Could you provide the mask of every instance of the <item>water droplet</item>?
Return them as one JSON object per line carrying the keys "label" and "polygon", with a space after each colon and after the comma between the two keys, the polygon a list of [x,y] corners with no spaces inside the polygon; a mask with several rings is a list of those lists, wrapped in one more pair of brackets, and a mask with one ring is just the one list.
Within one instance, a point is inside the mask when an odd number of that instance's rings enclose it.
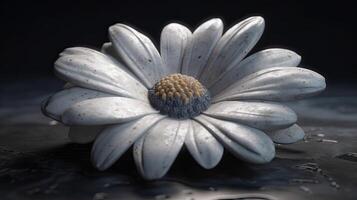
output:
{"label": "water droplet", "polygon": [[49,125],[53,126],[58,124],[58,122],[54,120],[51,120],[49,123]]}
{"label": "water droplet", "polygon": [[308,193],[312,193],[310,189],[308,187],[304,186],[300,186],[299,188],[303,191]]}
{"label": "water droplet", "polygon": [[337,140],[325,139],[319,139],[318,142],[322,142],[333,143],[338,143],[338,141]]}
{"label": "water droplet", "polygon": [[349,161],[357,162],[357,153],[351,152],[350,152],[337,156],[337,158]]}

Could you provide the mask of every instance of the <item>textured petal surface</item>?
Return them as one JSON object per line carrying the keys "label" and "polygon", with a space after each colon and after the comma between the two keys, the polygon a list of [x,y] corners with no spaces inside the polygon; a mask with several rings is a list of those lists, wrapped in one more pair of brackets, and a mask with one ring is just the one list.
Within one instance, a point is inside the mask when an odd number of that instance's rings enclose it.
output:
{"label": "textured petal surface", "polygon": [[181,67],[185,50],[191,38],[192,33],[189,29],[182,25],[175,23],[171,23],[164,27],[161,33],[160,46],[160,51],[163,62],[167,70],[168,74],[177,73],[181,72]]}
{"label": "textured petal surface", "polygon": [[324,77],[317,73],[307,69],[302,68],[282,67],[273,67],[256,72],[242,79],[229,87],[214,97],[213,102],[228,100],[264,100],[283,101],[294,100],[313,95],[320,92],[325,89],[326,85]]}
{"label": "textured petal surface", "polygon": [[69,131],[68,136],[72,142],[76,143],[83,144],[89,143],[95,140],[96,136],[100,133],[103,128],[103,126],[71,126]]}
{"label": "textured petal surface", "polygon": [[115,163],[128,148],[143,134],[151,127],[165,116],[158,114],[154,114],[152,115],[148,115],[134,121],[130,122],[120,125],[113,125],[106,128],[102,131],[96,140],[92,148],[92,154],[91,152],[92,161],[95,167],[100,170],[104,170],[108,168]]}
{"label": "textured petal surface", "polygon": [[122,69],[123,67],[117,62],[100,52],[91,49],[78,47],[79,48],[73,48],[67,49],[62,53],[60,58],[55,63],[55,73],[61,78],[71,83],[82,87],[110,93],[122,96],[146,100],[147,98],[147,89],[139,82]]}
{"label": "textured petal surface", "polygon": [[221,19],[216,18],[208,21],[199,26],[194,32],[192,36],[192,40],[189,44],[185,52],[184,59],[182,65],[182,73],[195,77],[197,77],[201,71],[206,65],[209,57],[213,49],[220,38],[222,34],[223,30],[223,23]]}
{"label": "textured petal surface", "polygon": [[134,148],[134,158],[138,169],[144,178],[149,180],[156,179],[160,178],[165,175],[170,168],[177,156],[184,142],[186,134],[189,130],[189,120],[180,120],[165,118],[153,127],[135,143]]}
{"label": "textured petal surface", "polygon": [[299,127],[299,126],[295,124],[287,128],[279,130],[267,132],[267,133],[272,139],[275,143],[285,144],[289,144],[294,143],[304,138],[305,134],[301,127]]}
{"label": "textured petal surface", "polygon": [[159,112],[152,108],[149,104],[138,100],[128,98],[120,97],[103,97],[101,98],[91,99],[82,101],[75,104],[65,111],[62,117],[62,122],[69,125],[100,125],[107,124],[120,123],[130,121],[141,117],[145,115],[156,113]]}
{"label": "textured petal surface", "polygon": [[271,139],[264,133],[256,129],[246,126],[231,122],[220,120],[205,116],[202,115],[195,118],[195,119],[207,128],[232,154],[239,158],[248,162],[255,163],[265,163],[269,162],[274,158],[275,154],[275,148],[273,143]]}
{"label": "textured petal surface", "polygon": [[107,42],[103,44],[101,48],[101,52],[107,55],[109,55],[119,61],[120,61],[120,59],[111,42]]}
{"label": "textured petal surface", "polygon": [[235,122],[240,123],[262,130],[273,130],[285,128],[290,126],[297,121],[297,117],[294,111],[286,106],[281,105],[273,103],[263,102],[250,102],[228,101],[225,101],[214,104],[212,104],[204,113],[209,116],[216,118]]}
{"label": "textured petal surface", "polygon": [[101,52],[109,56],[117,62],[119,63],[118,66],[123,70],[129,74],[133,77],[137,79],[136,75],[132,73],[128,67],[121,63],[123,63],[123,62],[118,54],[118,53],[114,48],[111,42],[107,42],[102,45]]}
{"label": "textured petal surface", "polygon": [[224,149],[223,147],[203,126],[195,121],[191,121],[191,126],[190,130],[187,134],[185,140],[185,144],[187,148],[195,160],[203,167],[207,169],[210,169],[214,167],[218,164],[222,157]]}
{"label": "textured petal surface", "polygon": [[147,88],[151,88],[163,75],[166,75],[166,71],[164,67],[160,56],[156,48],[149,38],[130,27],[123,24],[117,24],[109,27],[109,36],[112,43],[114,47],[124,62],[131,70],[144,84]]}
{"label": "textured petal surface", "polygon": [[80,55],[84,56],[88,56],[97,58],[102,61],[107,62],[115,63],[114,62],[114,61],[110,59],[108,59],[105,55],[100,53],[101,52],[96,51],[96,50],[85,47],[69,47],[71,48],[67,48],[62,52],[58,55],[63,56],[76,55],[80,56]]}
{"label": "textured petal surface", "polygon": [[268,49],[260,51],[248,57],[243,60],[238,64],[231,69],[223,73],[222,76],[217,79],[209,88],[210,91],[213,95],[218,93],[230,85],[251,74],[260,70],[273,67],[294,67],[298,66],[301,60],[300,56],[294,52],[289,50],[276,48],[271,48],[273,49]]}
{"label": "textured petal surface", "polygon": [[263,32],[264,28],[264,19],[261,17],[251,17],[246,19],[229,29],[221,38],[218,42],[211,55],[208,62],[208,66],[201,72],[203,72],[199,78],[202,83],[208,87],[209,87],[214,80],[221,76],[221,74],[230,69],[239,63],[248,53],[254,46],[260,38]]}
{"label": "textured petal surface", "polygon": [[48,116],[52,118],[60,121],[63,113],[74,104],[85,100],[102,97],[108,97],[113,96],[113,95],[96,91],[93,90],[76,87],[71,87],[73,88],[65,89],[57,93],[50,97],[43,103],[42,108],[43,113]]}

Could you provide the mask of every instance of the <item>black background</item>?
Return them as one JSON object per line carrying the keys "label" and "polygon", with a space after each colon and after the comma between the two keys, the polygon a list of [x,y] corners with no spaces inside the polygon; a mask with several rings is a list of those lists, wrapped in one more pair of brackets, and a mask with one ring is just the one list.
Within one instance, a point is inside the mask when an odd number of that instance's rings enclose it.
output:
{"label": "black background", "polygon": [[101,44],[107,41],[107,29],[110,25],[120,22],[129,24],[146,33],[158,44],[161,28],[170,22],[181,22],[193,29],[205,20],[212,17],[221,17],[225,24],[225,30],[241,19],[254,15],[262,15],[266,21],[266,27],[263,37],[252,52],[270,47],[283,47],[291,49],[303,56],[302,64],[324,75],[330,83],[345,83],[356,82],[354,70],[357,66],[356,46],[356,6],[353,5],[353,1],[336,1],[332,2],[322,1],[254,1],[250,0],[240,1],[168,1],[163,2],[153,1],[122,1],[118,0],[113,2],[65,1],[50,1],[43,3],[32,1],[15,1],[7,2],[1,1],[0,5],[1,35],[1,81],[14,81],[37,77],[53,77],[52,68],[59,52],[68,47],[75,46],[87,46],[100,49]]}

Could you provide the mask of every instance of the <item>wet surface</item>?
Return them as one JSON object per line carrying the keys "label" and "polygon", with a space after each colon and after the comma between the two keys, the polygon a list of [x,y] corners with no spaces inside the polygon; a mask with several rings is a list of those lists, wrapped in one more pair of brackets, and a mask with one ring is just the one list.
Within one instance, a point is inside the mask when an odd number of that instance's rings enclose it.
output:
{"label": "wet surface", "polygon": [[318,98],[288,104],[299,113],[299,121],[306,133],[304,140],[292,145],[277,145],[277,157],[270,163],[265,165],[253,165],[241,162],[226,152],[218,167],[211,170],[206,170],[197,165],[184,148],[170,171],[162,180],[148,182],[141,179],[136,170],[130,150],[117,162],[115,166],[104,172],[97,171],[92,167],[89,159],[91,144],[83,145],[70,143],[67,137],[68,128],[54,122],[42,116],[38,107],[41,100],[54,88],[59,88],[62,83],[50,82],[47,90],[37,91],[26,90],[28,93],[16,93],[20,84],[6,90],[6,99],[3,95],[0,100],[0,195],[2,200],[25,199],[43,200],[48,199],[74,200],[83,199],[107,200],[112,199],[178,199],[182,200],[199,199],[216,200],[251,199],[267,200],[276,199],[357,199],[357,94],[350,90],[337,87]]}

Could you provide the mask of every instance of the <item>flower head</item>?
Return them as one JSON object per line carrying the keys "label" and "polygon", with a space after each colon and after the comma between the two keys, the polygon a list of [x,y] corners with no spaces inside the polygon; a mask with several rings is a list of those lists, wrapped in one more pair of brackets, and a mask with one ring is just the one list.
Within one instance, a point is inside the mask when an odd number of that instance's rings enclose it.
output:
{"label": "flower head", "polygon": [[224,148],[240,159],[252,163],[265,163],[271,161],[275,155],[274,143],[293,143],[303,138],[304,132],[296,123],[297,117],[293,110],[276,102],[298,99],[316,94],[325,88],[325,79],[315,72],[298,67],[301,57],[292,51],[276,48],[259,51],[246,57],[262,35],[264,27],[264,19],[260,17],[250,17],[235,25],[223,34],[223,22],[219,19],[211,19],[199,26],[193,33],[184,26],[176,23],[168,24],[162,31],[159,52],[148,37],[125,24],[115,24],[109,28],[110,42],[103,45],[101,52],[89,48],[77,47],[64,50],[55,63],[55,71],[58,76],[69,83],[69,86],[47,99],[43,105],[43,111],[46,115],[67,125],[71,126],[69,135],[72,140],[78,142],[94,142],[91,155],[94,166],[100,170],[105,170],[115,163],[125,151],[133,145],[134,157],[138,170],[145,179],[156,179],[165,175],[176,158],[181,148],[185,145],[196,161],[204,168],[213,168],[220,162]]}
{"label": "flower head", "polygon": [[198,81],[193,77],[176,73],[177,74],[172,74],[165,77],[155,84],[152,89],[149,89],[149,100],[152,106],[156,109],[160,111],[160,113],[165,114],[172,118],[183,119],[191,118],[199,115],[209,107],[210,103],[210,95],[207,89]]}

